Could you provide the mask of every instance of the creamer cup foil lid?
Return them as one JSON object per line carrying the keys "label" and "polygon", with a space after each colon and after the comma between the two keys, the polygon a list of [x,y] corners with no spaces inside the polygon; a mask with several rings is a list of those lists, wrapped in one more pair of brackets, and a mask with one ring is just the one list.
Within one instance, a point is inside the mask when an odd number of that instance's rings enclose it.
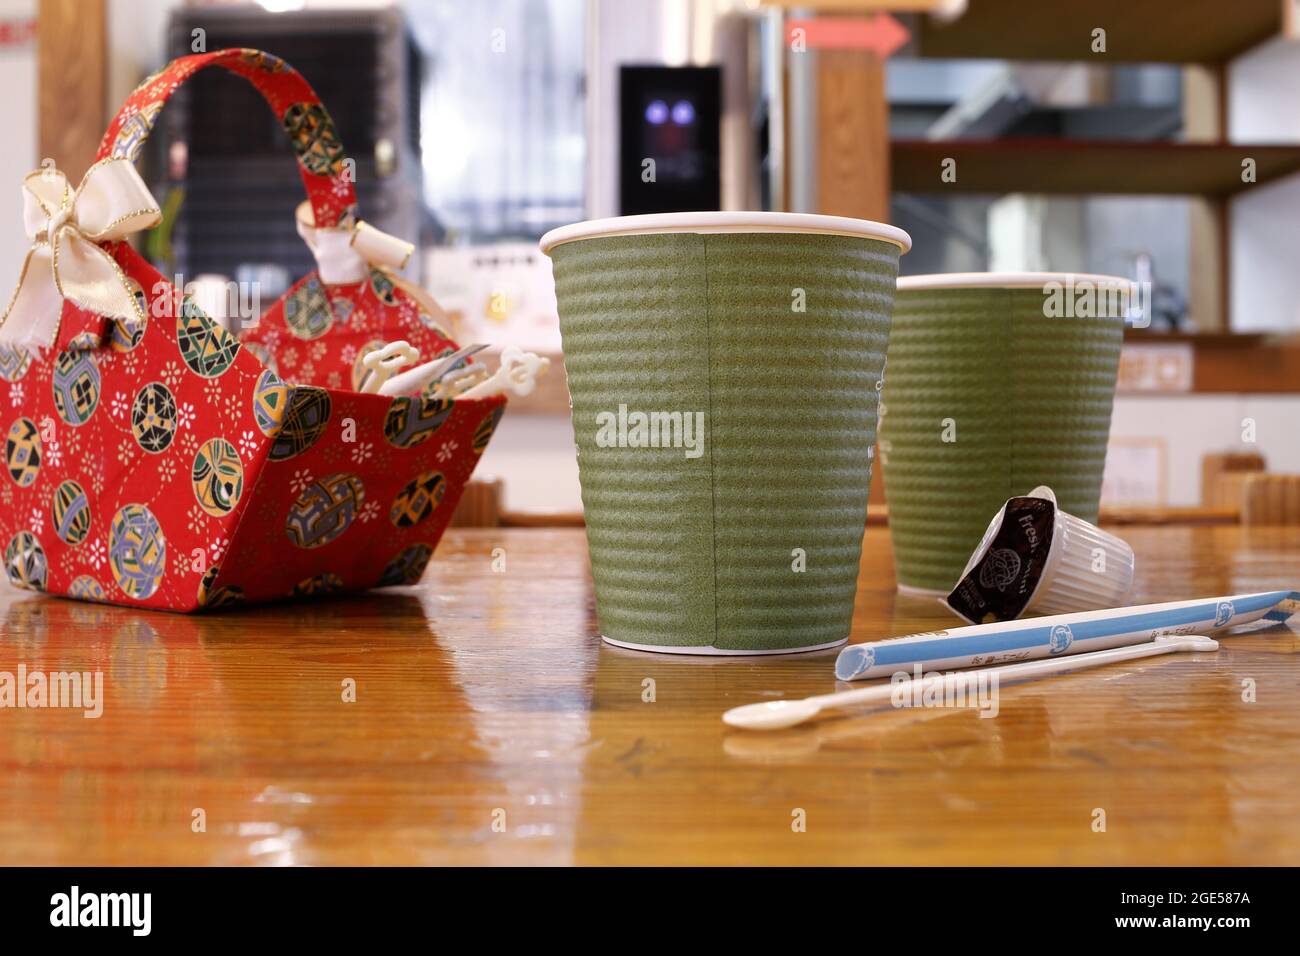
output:
{"label": "creamer cup foil lid", "polygon": [[1050,614],[1068,613],[1114,607],[1122,604],[1130,589],[1134,570],[1134,555],[1127,542],[1059,509],[1052,489],[1041,485],[1027,495],[1010,498],[992,519],[985,534],[944,603],[957,614],[974,623],[1014,620],[1029,611]]}

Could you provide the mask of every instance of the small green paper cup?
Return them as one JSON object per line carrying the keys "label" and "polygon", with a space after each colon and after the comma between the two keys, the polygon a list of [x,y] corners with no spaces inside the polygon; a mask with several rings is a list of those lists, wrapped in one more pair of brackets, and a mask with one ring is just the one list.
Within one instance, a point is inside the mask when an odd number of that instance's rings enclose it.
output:
{"label": "small green paper cup", "polygon": [[885,360],[899,255],[911,246],[906,233],[887,225],[835,217],[766,213],[683,213],[590,221],[551,231],[540,243],[553,262],[599,625],[606,642],[634,649],[693,654],[767,654],[828,648],[846,641],[852,619],[877,420],[878,386]]}
{"label": "small green paper cup", "polygon": [[1096,522],[1126,313],[1137,301],[1133,282],[1117,277],[1041,273],[975,273],[900,278],[882,400],[880,448],[899,591],[942,596],[950,592],[994,515],[1008,499],[1045,484],[1054,491],[1061,508],[1089,522]]}

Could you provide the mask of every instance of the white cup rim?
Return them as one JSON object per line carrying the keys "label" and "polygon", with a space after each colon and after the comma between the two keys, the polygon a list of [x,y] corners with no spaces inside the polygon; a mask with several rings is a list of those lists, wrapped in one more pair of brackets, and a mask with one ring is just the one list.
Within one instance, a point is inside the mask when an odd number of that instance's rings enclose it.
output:
{"label": "white cup rim", "polygon": [[618,236],[675,233],[713,234],[732,233],[796,233],[834,235],[876,239],[897,245],[903,254],[911,249],[911,237],[903,230],[888,224],[846,217],[776,212],[719,212],[670,213],[627,216],[583,221],[556,228],[542,236],[538,247],[548,256],[557,245],[580,240]]}
{"label": "white cup rim", "polygon": [[1136,282],[1131,279],[1117,276],[1083,273],[1057,272],[970,272],[921,275],[901,277],[897,280],[897,290],[901,292],[923,290],[982,288],[1034,288],[1041,289],[1052,282],[1065,286],[1087,282],[1097,286],[1112,287],[1136,287]]}

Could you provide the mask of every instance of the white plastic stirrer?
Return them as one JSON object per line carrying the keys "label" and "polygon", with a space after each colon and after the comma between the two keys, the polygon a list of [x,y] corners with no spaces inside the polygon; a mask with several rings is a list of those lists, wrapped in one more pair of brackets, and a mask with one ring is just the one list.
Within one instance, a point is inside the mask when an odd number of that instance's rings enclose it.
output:
{"label": "white plastic stirrer", "polygon": [[404,340],[396,340],[370,352],[363,357],[362,364],[365,371],[358,385],[357,391],[365,393],[377,393],[388,380],[403,368],[418,359],[420,352]]}
{"label": "white plastic stirrer", "polygon": [[376,390],[381,394],[389,396],[408,395],[423,392],[426,387],[437,380],[457,363],[487,348],[487,344],[474,344],[460,348],[453,353],[430,361],[418,366],[395,373],[379,384]]}
{"label": "white plastic stirrer", "polygon": [[[996,676],[999,683],[1027,679],[1113,663],[1179,652],[1215,651],[1220,646],[1216,640],[1200,635],[1159,636],[1151,642],[1074,655],[995,667],[965,670],[922,678],[922,685],[932,684],[947,694],[954,690],[958,682]],[[899,692],[896,683],[887,681],[866,688],[793,700],[769,701],[740,706],[724,712],[722,720],[730,726],[754,730],[775,730],[794,726],[812,718],[824,710],[858,704],[886,702]],[[912,695],[910,678],[904,685],[906,694]]]}
{"label": "white plastic stirrer", "polygon": [[528,396],[535,388],[537,379],[549,369],[550,362],[547,358],[509,346],[503,350],[498,370],[487,379],[459,394],[458,399],[486,398],[509,391],[520,397]]}

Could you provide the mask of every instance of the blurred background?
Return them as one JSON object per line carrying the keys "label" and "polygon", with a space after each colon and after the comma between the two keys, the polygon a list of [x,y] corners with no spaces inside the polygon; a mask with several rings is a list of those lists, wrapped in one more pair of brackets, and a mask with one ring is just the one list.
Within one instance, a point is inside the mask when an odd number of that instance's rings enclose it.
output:
{"label": "blurred background", "polygon": [[[535,243],[547,228],[582,219],[652,211],[770,209],[888,220],[914,237],[902,273],[996,270],[1053,270],[1119,274],[1153,284],[1150,326],[1128,331],[1102,508],[1122,521],[1166,513],[1231,515],[1241,474],[1300,469],[1300,109],[1300,5],[1286,0],[882,0],[827,0],[811,5],[772,0],[484,0],[189,2],[178,0],[0,0],[0,84],[6,145],[0,153],[0,280],[12,284],[24,252],[19,181],[49,157],[76,182],[89,164],[108,120],[143,77],[196,48],[257,47],[287,59],[318,89],[356,163],[361,218],[420,245],[407,276],[429,288],[452,315],[458,340],[513,344],[562,359],[549,264]],[[139,164],[169,218],[148,249],[165,274],[258,279],[266,304],[313,264],[291,218],[302,191],[284,133],[252,88],[221,70],[199,76],[169,104]],[[563,376],[557,371],[532,398],[514,401],[480,467],[476,521],[535,524],[580,522],[581,506]],[[656,159],[656,189],[641,183],[642,158]]]}

